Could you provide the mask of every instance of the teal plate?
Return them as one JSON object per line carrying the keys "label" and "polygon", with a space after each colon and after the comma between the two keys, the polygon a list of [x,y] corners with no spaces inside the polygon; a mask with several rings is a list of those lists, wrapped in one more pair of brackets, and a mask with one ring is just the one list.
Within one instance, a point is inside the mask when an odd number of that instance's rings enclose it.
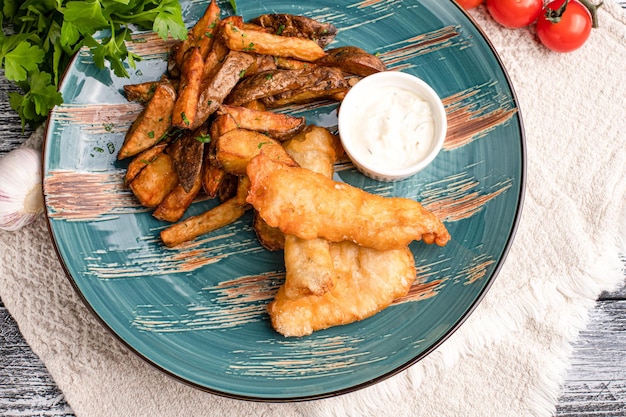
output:
{"label": "teal plate", "polygon": [[[142,108],[127,101],[121,92],[124,84],[158,79],[165,70],[168,44],[149,33],[137,34],[129,48],[144,57],[128,80],[115,77],[108,69],[97,69],[88,51],[77,54],[60,85],[66,102],[51,112],[44,149],[44,187],[49,228],[60,259],[74,287],[98,319],[130,349],[163,372],[200,389],[229,397],[260,401],[291,401],[328,397],[368,386],[395,374],[422,359],[449,337],[465,320],[486,293],[501,266],[513,238],[522,205],[525,170],[524,134],[515,95],[501,62],[482,32],[454,2],[438,0],[366,0],[354,2],[322,0],[307,2],[238,0],[238,11],[246,20],[267,12],[301,14],[335,24],[339,31],[333,46],[355,45],[380,56],[390,69],[413,73],[429,83],[444,100],[450,129],[442,152],[428,168],[409,180],[385,184],[365,178],[347,162],[336,164],[336,178],[375,193],[416,199],[441,217],[453,237],[445,248],[415,242],[411,245],[419,275],[409,294],[375,316],[359,322],[320,331],[303,338],[285,338],[272,331],[265,308],[284,278],[282,252],[268,252],[258,244],[248,215],[225,228],[172,250],[159,243],[159,231],[168,226],[139,205],[122,183],[127,162],[115,160],[129,125]],[[306,116],[309,123],[336,129],[336,104],[325,103],[284,109],[293,114]],[[204,11],[207,1],[183,1],[184,16],[190,26]],[[206,211],[214,201],[195,201],[187,215]],[[232,9],[222,1],[223,14]]]}

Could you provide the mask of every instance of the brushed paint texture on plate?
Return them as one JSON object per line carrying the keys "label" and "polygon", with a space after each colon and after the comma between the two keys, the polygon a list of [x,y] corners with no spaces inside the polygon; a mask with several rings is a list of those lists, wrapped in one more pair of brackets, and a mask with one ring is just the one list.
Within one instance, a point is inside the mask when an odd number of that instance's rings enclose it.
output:
{"label": "brushed paint texture on plate", "polygon": [[[258,245],[249,214],[226,227],[173,249],[160,243],[158,232],[169,225],[152,217],[150,210],[141,207],[123,183],[126,162],[115,159],[127,130],[142,106],[127,102],[121,90],[124,84],[156,80],[165,72],[167,52],[171,44],[150,33],[138,33],[128,47],[144,58],[125,80],[114,76],[108,69],[97,69],[87,50],[77,54],[61,84],[65,102],[51,113],[44,150],[44,194],[51,233],[61,261],[73,285],[91,310],[123,343],[157,368],[196,387],[226,396],[264,401],[286,401],[325,397],[366,386],[396,373],[427,355],[460,326],[488,289],[506,256],[520,213],[523,196],[525,163],[523,128],[515,96],[504,69],[483,34],[453,2],[436,0],[324,1],[297,4],[280,0],[264,1],[238,0],[238,11],[247,19],[269,12],[301,14],[335,24],[339,30],[332,46],[355,45],[379,55],[389,69],[412,73],[430,83],[444,101],[448,117],[448,133],[444,148],[432,165],[414,177],[395,183],[380,183],[362,176],[347,159],[337,162],[335,178],[374,193],[416,199],[443,219],[453,238],[445,248],[411,243],[419,276],[406,297],[396,300],[390,308],[364,321],[321,331],[302,338],[285,338],[272,331],[265,308],[284,279],[282,252],[270,253]],[[337,103],[323,102],[280,109],[336,131]],[[203,13],[208,1],[181,1],[186,21],[190,26]],[[186,215],[199,214],[217,203],[198,197]],[[227,1],[220,1],[224,15],[231,11]]]}

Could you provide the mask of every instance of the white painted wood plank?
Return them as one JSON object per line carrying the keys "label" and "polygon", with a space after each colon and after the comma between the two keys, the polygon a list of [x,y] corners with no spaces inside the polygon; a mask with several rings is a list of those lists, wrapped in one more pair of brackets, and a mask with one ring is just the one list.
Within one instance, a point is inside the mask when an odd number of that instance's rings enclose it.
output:
{"label": "white painted wood plank", "polygon": [[44,365],[25,342],[15,322],[0,301],[0,416],[72,416],[73,412],[65,400],[63,395],[54,382]]}
{"label": "white painted wood plank", "polygon": [[626,416],[626,300],[612,300],[599,301],[597,306],[591,313],[589,326],[581,333],[571,360],[572,366],[563,385],[562,392],[559,402],[557,416],[561,417],[586,416]]}

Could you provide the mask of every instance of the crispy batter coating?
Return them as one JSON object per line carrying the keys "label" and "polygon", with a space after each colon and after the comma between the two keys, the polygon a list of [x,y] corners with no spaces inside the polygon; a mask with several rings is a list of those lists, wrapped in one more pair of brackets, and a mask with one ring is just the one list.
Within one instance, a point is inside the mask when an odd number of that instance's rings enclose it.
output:
{"label": "crispy batter coating", "polygon": [[407,247],[389,251],[381,251],[360,247],[350,242],[330,243],[330,252],[333,262],[333,267],[339,277],[332,289],[321,295],[311,295],[294,298],[287,297],[284,285],[280,288],[272,302],[267,307],[274,329],[285,336],[305,336],[315,331],[364,319],[373,315],[389,306],[394,299],[406,295],[415,279],[416,273],[413,255]]}
{"label": "crispy batter coating", "polygon": [[448,231],[440,220],[416,201],[404,198],[392,198],[374,195],[344,183],[337,182],[325,176],[300,167],[289,167],[279,162],[272,161],[262,154],[249,161],[247,172],[252,184],[247,199],[270,226],[277,227],[286,234],[291,234],[303,239],[311,239],[322,237],[332,242],[351,241],[362,246],[382,250],[396,249],[406,246],[414,240],[423,240],[427,243],[436,243],[442,247],[451,239]]}

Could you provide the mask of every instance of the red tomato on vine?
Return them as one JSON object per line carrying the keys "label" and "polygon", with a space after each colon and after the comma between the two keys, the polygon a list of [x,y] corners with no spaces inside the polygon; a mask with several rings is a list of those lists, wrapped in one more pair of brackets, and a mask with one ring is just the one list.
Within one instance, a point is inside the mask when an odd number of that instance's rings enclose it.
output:
{"label": "red tomato on vine", "polygon": [[580,48],[586,41],[589,37],[593,26],[592,16],[587,7],[575,0],[554,0],[545,7],[544,11],[538,19],[536,27],[537,35],[542,44],[551,50],[558,52],[569,52]]}
{"label": "red tomato on vine", "polygon": [[494,20],[504,26],[510,28],[518,28],[527,26],[533,23],[539,16],[543,8],[543,0],[486,0],[486,6],[488,11]]}

